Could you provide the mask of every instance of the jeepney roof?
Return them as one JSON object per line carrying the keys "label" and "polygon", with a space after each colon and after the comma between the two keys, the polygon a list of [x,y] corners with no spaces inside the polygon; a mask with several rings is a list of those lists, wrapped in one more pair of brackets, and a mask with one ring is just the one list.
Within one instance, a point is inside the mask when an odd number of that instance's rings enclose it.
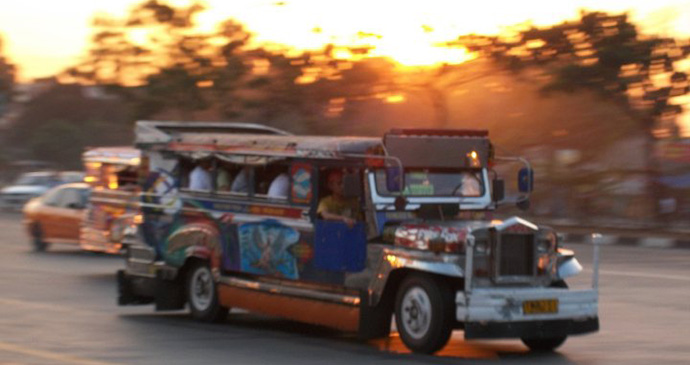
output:
{"label": "jeepney roof", "polygon": [[101,163],[122,165],[137,166],[140,161],[140,151],[134,147],[124,146],[117,147],[103,147],[91,148],[83,153],[82,158],[84,162],[97,162]]}
{"label": "jeepney roof", "polygon": [[214,134],[204,134],[182,135],[167,144],[165,149],[173,151],[230,153],[241,154],[271,155],[289,157],[330,158],[339,158],[348,155],[371,153],[383,144],[380,138],[364,137],[338,137],[316,136],[285,136],[263,135],[229,135],[212,133]]}
{"label": "jeepney roof", "polygon": [[140,147],[188,153],[201,157],[212,154],[237,154],[294,157],[323,158],[341,158],[347,155],[370,154],[374,153],[379,154],[383,153],[381,138],[372,137],[296,136],[280,130],[256,124],[238,123],[200,122],[190,122],[183,125],[178,122],[162,122],[140,121],[137,125],[136,145]]}

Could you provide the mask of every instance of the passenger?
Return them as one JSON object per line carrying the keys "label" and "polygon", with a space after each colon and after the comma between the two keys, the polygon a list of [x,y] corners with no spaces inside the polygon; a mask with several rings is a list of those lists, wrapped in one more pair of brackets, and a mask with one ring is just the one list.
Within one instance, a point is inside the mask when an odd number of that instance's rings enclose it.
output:
{"label": "passenger", "polygon": [[208,191],[212,190],[212,179],[210,171],[212,165],[210,160],[201,160],[197,166],[192,170],[189,176],[189,189],[192,190],[204,191]]}
{"label": "passenger", "polygon": [[278,176],[274,178],[269,187],[267,196],[270,198],[287,199],[288,195],[289,187],[289,177],[287,173],[283,172],[278,175]]}
{"label": "passenger", "polygon": [[235,177],[231,186],[231,192],[241,193],[248,194],[249,192],[249,171],[250,167],[246,166],[241,169],[241,170]]}
{"label": "passenger", "polygon": [[461,196],[472,197],[476,197],[481,196],[481,185],[479,180],[474,174],[467,172],[462,173],[461,182],[462,186],[461,187]]}
{"label": "passenger", "polygon": [[359,204],[357,198],[353,198],[349,199],[344,197],[343,192],[343,175],[341,171],[332,171],[328,176],[327,183],[327,187],[331,194],[320,199],[317,212],[323,219],[330,220],[339,220],[344,222],[348,227],[352,228],[359,214]]}
{"label": "passenger", "polygon": [[231,175],[227,168],[221,167],[218,171],[216,179],[216,189],[219,191],[231,191]]}

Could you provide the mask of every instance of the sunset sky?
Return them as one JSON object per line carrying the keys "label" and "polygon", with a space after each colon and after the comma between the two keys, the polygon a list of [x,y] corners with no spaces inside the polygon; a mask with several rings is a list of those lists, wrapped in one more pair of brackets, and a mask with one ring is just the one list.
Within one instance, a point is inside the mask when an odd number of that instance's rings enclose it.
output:
{"label": "sunset sky", "polygon": [[[255,33],[257,41],[281,43],[298,48],[316,48],[326,43],[352,44],[358,31],[373,33],[383,36],[377,41],[375,55],[391,56],[400,63],[410,65],[427,64],[458,56],[432,45],[436,42],[445,41],[467,33],[495,34],[516,23],[531,22],[536,25],[549,25],[576,18],[580,9],[620,12],[627,11],[641,24],[645,32],[682,37],[690,37],[690,0],[633,0],[483,1],[431,0],[419,1],[359,0],[337,1],[309,0],[244,0],[240,1],[208,0],[209,9],[198,18],[201,27],[210,31],[219,20],[234,18],[245,24],[248,29]],[[84,52],[91,31],[89,25],[91,17],[98,12],[123,16],[129,7],[141,1],[134,0],[23,0],[3,3],[0,7],[0,32],[4,45],[4,54],[19,67],[21,81],[52,75],[77,61]],[[186,0],[176,0],[168,3],[185,4]],[[312,32],[316,28],[321,29],[319,33]]]}

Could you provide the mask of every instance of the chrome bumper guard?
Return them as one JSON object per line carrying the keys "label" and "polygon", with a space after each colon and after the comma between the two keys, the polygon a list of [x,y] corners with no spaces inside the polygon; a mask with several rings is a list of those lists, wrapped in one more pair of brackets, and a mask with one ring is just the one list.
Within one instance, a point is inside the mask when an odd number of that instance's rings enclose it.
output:
{"label": "chrome bumper guard", "polygon": [[[507,288],[472,288],[472,276],[474,240],[471,236],[469,240],[466,267],[466,282],[470,284],[462,291],[456,292],[456,319],[465,325],[467,338],[493,337],[493,338],[531,335],[531,331],[547,328],[549,333],[563,335],[591,332],[598,330],[598,278],[600,235],[592,234],[593,252],[592,289],[575,290],[549,287]],[[524,313],[523,302],[539,300],[557,300],[557,310],[538,314]]]}

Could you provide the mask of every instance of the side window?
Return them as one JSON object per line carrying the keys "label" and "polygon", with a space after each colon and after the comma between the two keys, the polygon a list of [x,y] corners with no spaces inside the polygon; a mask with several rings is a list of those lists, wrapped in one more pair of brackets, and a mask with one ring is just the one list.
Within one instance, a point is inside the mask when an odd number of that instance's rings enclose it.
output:
{"label": "side window", "polygon": [[67,188],[65,189],[61,189],[61,192],[59,196],[58,206],[64,208],[69,208],[78,209],[83,207],[83,200],[82,195],[78,189],[72,188]]}
{"label": "side window", "polygon": [[251,173],[251,167],[245,166],[219,159],[216,160],[215,177],[215,186],[216,192],[225,193],[231,193],[234,195],[245,195],[249,193],[249,185]]}
{"label": "side window", "polygon": [[186,160],[180,160],[180,179],[181,187],[194,191],[205,192],[209,192],[214,189],[213,172],[213,161],[210,159],[201,159],[196,161]]}
{"label": "side window", "polygon": [[287,200],[290,189],[290,178],[288,166],[286,163],[275,163],[255,168],[254,185],[255,196],[264,197],[271,199]]}
{"label": "side window", "polygon": [[52,206],[57,207],[59,204],[61,194],[64,189],[54,189],[46,194],[42,199],[43,204],[47,205],[48,206]]}
{"label": "side window", "polygon": [[362,219],[361,198],[361,179],[357,177],[361,175],[361,171],[350,171],[340,168],[328,168],[320,171],[319,186],[319,191],[317,213],[320,219],[349,221]]}

